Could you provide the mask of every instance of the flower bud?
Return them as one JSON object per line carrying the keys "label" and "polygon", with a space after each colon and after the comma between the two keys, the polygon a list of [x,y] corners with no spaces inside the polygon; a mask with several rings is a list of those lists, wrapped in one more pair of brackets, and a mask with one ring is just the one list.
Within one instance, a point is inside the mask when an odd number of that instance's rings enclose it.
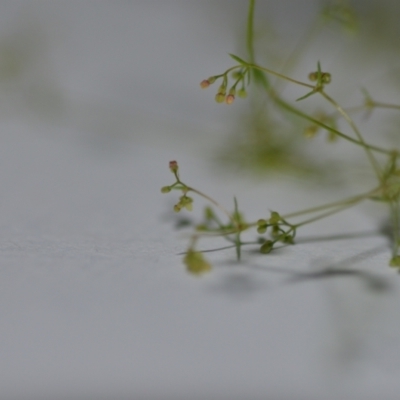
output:
{"label": "flower bud", "polygon": [[193,199],[191,197],[187,197],[187,195],[183,201],[182,200],[183,205],[188,211],[192,211],[193,207]]}
{"label": "flower bud", "polygon": [[308,76],[309,80],[313,82],[317,80],[318,78],[318,74],[315,72],[311,72]]}
{"label": "flower bud", "polygon": [[266,232],[267,227],[265,226],[258,226],[257,231],[259,234],[262,234]]}
{"label": "flower bud", "polygon": [[204,89],[210,86],[210,84],[209,80],[205,80],[201,81],[200,85],[202,89]]}
{"label": "flower bud", "polygon": [[272,237],[277,238],[280,234],[280,229],[278,225],[274,225],[272,228],[272,232],[271,233]]}
{"label": "flower bud", "polygon": [[169,167],[171,171],[171,172],[176,173],[178,170],[178,165],[177,161],[174,160],[169,162]]}
{"label": "flower bud", "polygon": [[268,224],[273,224],[273,225],[278,223],[281,219],[281,218],[278,212],[272,211],[271,214],[271,216],[268,222],[270,223]]}
{"label": "flower bud", "polygon": [[170,186],[165,186],[161,188],[161,192],[164,193],[169,193],[171,190]]}
{"label": "flower bud", "polygon": [[215,96],[215,101],[218,103],[223,103],[225,99],[225,94],[220,92]]}
{"label": "flower bud", "polygon": [[207,262],[202,253],[193,249],[189,249],[184,257],[183,261],[186,266],[188,272],[197,275],[201,275],[211,270],[211,265]]}
{"label": "flower bud", "polygon": [[331,74],[329,73],[323,73],[322,76],[322,82],[325,84],[329,84],[331,81]]}
{"label": "flower bud", "polygon": [[228,103],[228,105],[233,103],[235,99],[235,96],[232,94],[228,94],[230,95],[226,96],[225,101],[227,105]]}
{"label": "flower bud", "polygon": [[270,241],[272,240],[268,240],[263,243],[263,244],[260,248],[260,252],[264,254],[266,254],[270,253],[273,248],[274,242]]}
{"label": "flower bud", "polygon": [[285,235],[282,235],[281,241],[286,244],[294,244],[294,240],[292,235],[288,234],[283,234]]}

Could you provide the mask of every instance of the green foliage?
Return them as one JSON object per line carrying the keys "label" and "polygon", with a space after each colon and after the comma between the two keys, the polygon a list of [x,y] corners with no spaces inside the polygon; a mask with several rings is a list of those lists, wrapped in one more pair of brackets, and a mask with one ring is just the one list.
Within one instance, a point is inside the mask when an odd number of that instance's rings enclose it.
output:
{"label": "green foliage", "polygon": [[[332,82],[331,73],[322,70],[320,62],[316,62],[316,69],[307,75],[311,83],[296,80],[286,75],[255,63],[253,25],[255,0],[250,0],[249,5],[247,36],[248,61],[236,55],[230,54],[231,58],[237,63],[221,74],[215,75],[201,82],[200,87],[207,88],[218,81],[220,85],[215,98],[218,103],[233,104],[236,95],[244,99],[254,87],[262,88],[267,98],[275,104],[276,108],[284,117],[301,119],[306,125],[304,135],[312,139],[320,130],[326,130],[330,141],[341,139],[363,152],[375,177],[375,183],[371,189],[361,194],[330,203],[283,215],[276,211],[271,211],[269,215],[260,216],[256,221],[246,221],[235,197],[233,210],[229,211],[211,197],[181,181],[177,161],[170,161],[169,167],[175,178],[174,183],[161,189],[162,193],[168,193],[174,190],[182,192],[174,207],[174,211],[192,210],[193,198],[187,195],[191,192],[211,203],[205,208],[202,222],[197,227],[191,238],[188,250],[183,260],[189,272],[198,275],[211,270],[211,266],[195,247],[200,238],[213,236],[225,238],[235,248],[237,259],[240,259],[242,245],[259,245],[260,254],[270,254],[278,243],[280,247],[295,244],[295,237],[299,228],[347,209],[367,200],[377,200],[388,205],[393,227],[393,247],[389,265],[400,270],[399,238],[400,224],[400,169],[398,165],[400,150],[388,149],[368,143],[351,115],[353,110],[370,112],[376,109],[387,109],[400,110],[400,105],[380,102],[373,99],[365,89],[363,91],[365,99],[363,104],[350,110],[342,107],[326,92],[326,86]],[[343,3],[333,3],[322,11],[324,21],[336,21],[346,29],[353,30],[355,26],[355,14]],[[296,100],[286,100],[270,83],[271,76],[286,83],[307,88],[307,93]],[[333,110],[329,113],[317,111],[310,113],[292,104],[293,101],[304,100],[315,94]],[[243,242],[240,235],[247,230],[255,230],[258,236],[253,242]],[[338,127],[338,120],[346,124],[350,133],[345,132]],[[305,218],[295,223],[291,221],[300,217]]]}

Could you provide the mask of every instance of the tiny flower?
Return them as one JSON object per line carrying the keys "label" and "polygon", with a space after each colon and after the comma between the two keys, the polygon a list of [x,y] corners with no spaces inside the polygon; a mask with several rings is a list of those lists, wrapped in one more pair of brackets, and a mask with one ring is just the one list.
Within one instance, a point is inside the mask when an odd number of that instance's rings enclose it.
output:
{"label": "tiny flower", "polygon": [[267,226],[267,221],[264,219],[259,219],[257,222],[257,232],[260,234],[262,234],[266,232]]}
{"label": "tiny flower", "polygon": [[265,226],[258,226],[257,231],[259,234],[262,234],[266,232],[267,227]]}
{"label": "tiny flower", "polygon": [[182,206],[180,207],[185,207],[188,211],[192,211],[193,207],[193,200],[191,197],[184,195],[182,196],[181,196],[179,204]]}
{"label": "tiny flower", "polygon": [[312,81],[316,81],[318,78],[318,73],[316,72],[311,72],[308,76],[309,80]]}
{"label": "tiny flower", "polygon": [[204,89],[210,86],[210,84],[209,80],[203,80],[200,84],[201,88]]}
{"label": "tiny flower", "polygon": [[169,162],[169,167],[172,172],[175,173],[178,171],[178,165],[177,161],[174,160]]}
{"label": "tiny flower", "polygon": [[164,193],[169,193],[171,190],[170,186],[165,186],[161,188],[161,192]]}
{"label": "tiny flower", "polygon": [[225,99],[225,94],[220,92],[215,96],[215,101],[218,103],[223,103]]}
{"label": "tiny flower", "polygon": [[268,221],[269,223],[274,225],[278,223],[281,219],[281,217],[278,212],[272,211],[271,214],[269,221]]}
{"label": "tiny flower", "polygon": [[225,101],[227,105],[228,103],[228,105],[233,103],[235,99],[235,96],[232,94],[228,94],[230,95],[226,96]]}
{"label": "tiny flower", "polygon": [[180,203],[176,203],[178,204],[174,205],[174,211],[176,212],[180,212],[182,208],[182,205]]}
{"label": "tiny flower", "polygon": [[331,81],[331,74],[329,73],[323,73],[322,76],[322,82],[326,84],[329,84]]}
{"label": "tiny flower", "polygon": [[273,248],[274,242],[270,241],[272,240],[268,240],[263,243],[263,244],[260,248],[260,252],[264,254],[267,254],[271,252]]}

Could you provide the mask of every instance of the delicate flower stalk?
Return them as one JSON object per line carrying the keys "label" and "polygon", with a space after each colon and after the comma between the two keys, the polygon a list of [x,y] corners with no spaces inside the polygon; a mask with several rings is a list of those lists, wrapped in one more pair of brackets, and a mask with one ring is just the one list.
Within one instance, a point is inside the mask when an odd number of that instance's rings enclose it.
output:
{"label": "delicate flower stalk", "polygon": [[[345,109],[327,93],[325,86],[332,82],[331,73],[321,70],[321,65],[317,61],[317,69],[307,75],[310,83],[293,79],[284,72],[277,72],[256,64],[253,44],[253,20],[255,0],[250,0],[247,35],[248,61],[232,54],[230,55],[236,64],[220,75],[215,75],[201,81],[200,88],[207,88],[217,80],[221,83],[215,96],[215,102],[231,104],[235,101],[235,97],[246,98],[249,85],[254,82],[264,89],[268,100],[276,106],[285,115],[290,114],[306,121],[309,125],[304,131],[305,137],[314,137],[320,129],[328,132],[328,140],[334,141],[339,138],[362,149],[367,157],[377,182],[373,189],[356,196],[284,215],[275,211],[253,222],[246,221],[239,210],[236,198],[234,198],[234,208],[231,213],[209,196],[182,182],[178,173],[179,168],[177,161],[170,161],[169,168],[175,177],[175,182],[161,188],[161,193],[168,193],[174,190],[180,191],[179,201],[174,205],[174,211],[191,211],[193,207],[193,199],[191,195],[198,195],[211,204],[205,208],[203,220],[191,237],[191,242],[183,260],[188,272],[195,275],[200,275],[211,270],[211,266],[201,251],[195,250],[195,242],[202,237],[224,237],[235,250],[239,261],[242,246],[248,244],[258,244],[261,254],[268,254],[275,250],[275,245],[282,247],[294,244],[297,231],[300,227],[331,216],[348,208],[357,205],[366,200],[374,200],[386,203],[390,207],[393,226],[393,247],[389,265],[400,272],[400,169],[398,165],[400,150],[387,149],[368,143],[365,139],[352,116],[355,110],[370,112],[378,108],[400,110],[400,105],[381,102],[373,100],[368,93],[364,90],[365,99],[361,106]],[[284,81],[307,89],[307,93],[296,100],[305,100],[311,96],[318,96],[334,110],[330,114],[307,113],[283,98],[281,93],[270,86],[269,75]],[[324,9],[325,20],[334,20],[345,26],[354,25],[354,15],[348,7],[333,5]],[[258,237],[254,242],[244,242],[241,238],[242,232],[252,229]],[[350,134],[338,127],[341,123],[346,123]],[[306,218],[299,222],[291,223],[296,218]],[[381,161],[386,156],[386,165]],[[211,206],[215,207],[216,213]]]}

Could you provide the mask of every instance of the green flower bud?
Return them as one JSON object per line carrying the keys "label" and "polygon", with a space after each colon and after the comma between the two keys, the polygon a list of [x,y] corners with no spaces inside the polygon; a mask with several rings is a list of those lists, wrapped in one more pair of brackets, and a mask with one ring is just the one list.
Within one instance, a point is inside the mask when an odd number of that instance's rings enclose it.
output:
{"label": "green flower bud", "polygon": [[309,80],[313,82],[317,80],[318,78],[318,73],[316,72],[311,72],[308,76]]}
{"label": "green flower bud", "polygon": [[268,222],[270,224],[274,225],[278,223],[280,220],[281,222],[281,218],[278,212],[272,211],[271,214],[270,218]]}
{"label": "green flower bud", "polygon": [[267,227],[265,226],[260,226],[257,228],[257,232],[260,234],[262,234],[266,232]]}
{"label": "green flower bud", "polygon": [[183,260],[184,263],[188,272],[195,275],[201,275],[211,270],[211,265],[206,261],[201,252],[196,251],[192,249],[189,249],[186,254]]}
{"label": "green flower bud", "polygon": [[220,92],[215,96],[215,101],[218,103],[223,103],[225,100],[225,94]]}
{"label": "green flower bud", "polygon": [[165,186],[161,188],[161,192],[164,193],[169,193],[171,190],[170,186]]}
{"label": "green flower bud", "polygon": [[325,84],[329,84],[331,81],[331,74],[329,73],[323,73],[322,76],[322,82]]}
{"label": "green flower bud", "polygon": [[263,244],[260,248],[260,252],[264,254],[266,254],[270,253],[273,248],[274,242],[270,241],[272,240],[268,240],[263,243]]}
{"label": "green flower bud", "polygon": [[283,234],[281,240],[283,243],[290,244],[294,244],[293,236],[288,234],[284,234],[284,236]]}
{"label": "green flower bud", "polygon": [[247,93],[245,89],[243,88],[239,90],[238,93],[237,93],[240,98],[246,98],[248,94]]}

